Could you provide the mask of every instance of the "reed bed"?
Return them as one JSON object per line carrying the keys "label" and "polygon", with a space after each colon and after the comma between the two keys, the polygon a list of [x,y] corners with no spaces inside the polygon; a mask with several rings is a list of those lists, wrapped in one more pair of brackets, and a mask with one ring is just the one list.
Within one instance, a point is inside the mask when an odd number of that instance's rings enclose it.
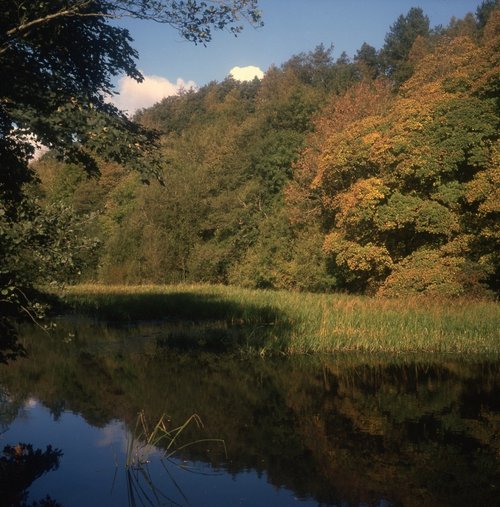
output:
{"label": "reed bed", "polygon": [[[377,352],[404,352],[475,353],[500,354],[500,305],[491,301],[428,301],[417,298],[395,300],[338,294],[317,294],[263,290],[252,290],[218,285],[134,286],[108,286],[91,284],[68,287],[61,298],[73,311],[123,323],[141,320],[157,320],[188,323],[198,337],[205,333],[213,342],[223,344],[222,349],[235,349],[263,355],[271,353],[297,354],[348,351]],[[202,340],[196,343],[208,343]]]}

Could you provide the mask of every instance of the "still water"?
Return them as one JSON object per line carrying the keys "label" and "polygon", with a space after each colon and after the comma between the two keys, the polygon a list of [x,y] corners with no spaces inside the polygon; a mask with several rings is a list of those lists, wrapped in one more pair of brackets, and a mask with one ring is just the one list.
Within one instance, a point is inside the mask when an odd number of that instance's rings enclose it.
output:
{"label": "still water", "polygon": [[[267,359],[200,353],[181,353],[164,347],[164,329],[153,325],[129,328],[106,327],[89,321],[63,322],[49,336],[30,328],[22,331],[22,341],[30,356],[0,368],[0,506],[196,506],[380,506],[500,506],[500,360],[492,358],[428,357],[347,355]],[[173,441],[163,440],[156,446],[146,445],[143,423],[151,430],[161,420],[169,430],[187,423]],[[198,425],[192,414],[198,415],[204,426]]]}

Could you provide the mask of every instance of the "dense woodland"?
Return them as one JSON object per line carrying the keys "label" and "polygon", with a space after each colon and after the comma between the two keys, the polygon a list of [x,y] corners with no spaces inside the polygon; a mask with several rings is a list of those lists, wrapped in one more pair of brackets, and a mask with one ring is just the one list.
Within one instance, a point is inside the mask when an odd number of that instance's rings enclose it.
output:
{"label": "dense woodland", "polygon": [[[60,257],[58,277],[69,282],[148,283],[207,282],[253,287],[314,291],[346,291],[387,296],[422,294],[433,296],[490,296],[498,290],[500,181],[498,131],[500,8],[491,0],[463,19],[452,19],[447,27],[431,27],[423,10],[414,8],[393,22],[379,51],[365,42],[352,59],[345,54],[335,57],[334,47],[320,46],[269,69],[263,79],[240,83],[230,78],[167,98],[151,108],[137,112],[134,119],[142,126],[160,132],[159,178],[148,178],[123,163],[101,160],[93,177],[78,163],[61,162],[50,152],[33,165],[40,180],[29,184],[29,191],[59,223],[66,216],[58,243],[71,245],[71,255]],[[30,265],[30,244],[26,244],[26,266]]]}

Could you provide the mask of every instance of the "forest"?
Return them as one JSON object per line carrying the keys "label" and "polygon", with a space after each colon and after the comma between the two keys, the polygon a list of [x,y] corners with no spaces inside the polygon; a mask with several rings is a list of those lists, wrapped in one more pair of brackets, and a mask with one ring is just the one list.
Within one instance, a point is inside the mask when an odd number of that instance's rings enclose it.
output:
{"label": "forest", "polygon": [[[179,93],[135,114],[132,122],[121,117],[122,126],[103,122],[90,104],[86,112],[85,148],[75,153],[74,132],[67,136],[71,156],[52,150],[29,165],[29,176],[15,173],[2,184],[3,203],[0,212],[0,232],[2,236],[2,303],[24,302],[20,289],[57,283],[148,284],[204,283],[311,292],[345,292],[381,297],[420,295],[435,298],[494,298],[498,294],[500,178],[498,140],[500,11],[497,0],[489,0],[462,19],[452,19],[447,26],[433,27],[420,7],[403,14],[390,26],[380,50],[365,42],[352,58],[344,53],[336,57],[334,46],[321,45],[270,68],[263,78],[244,83],[231,78]],[[57,106],[57,112],[78,133],[80,106],[75,102]],[[61,122],[50,125],[50,134],[61,138]],[[35,316],[37,303],[28,307]]]}
{"label": "forest", "polygon": [[333,45],[293,56],[281,66],[270,68],[263,79],[243,83],[230,78],[170,97],[150,108],[137,112],[134,119],[146,128],[161,132],[160,178],[144,183],[139,174],[118,163],[100,161],[98,177],[89,178],[82,167],[57,161],[49,152],[34,166],[40,181],[32,187],[47,211],[63,206],[78,224],[78,234],[84,232],[89,241],[80,240],[71,262],[77,267],[75,280],[120,284],[198,282],[231,284],[248,287],[312,291],[343,291],[390,296],[421,294],[444,297],[485,296],[498,290],[499,212],[498,74],[500,10],[494,9],[450,21],[447,27],[430,28],[428,19],[420,9],[412,9],[393,23],[380,52],[365,42],[352,59],[344,53],[335,59]]}

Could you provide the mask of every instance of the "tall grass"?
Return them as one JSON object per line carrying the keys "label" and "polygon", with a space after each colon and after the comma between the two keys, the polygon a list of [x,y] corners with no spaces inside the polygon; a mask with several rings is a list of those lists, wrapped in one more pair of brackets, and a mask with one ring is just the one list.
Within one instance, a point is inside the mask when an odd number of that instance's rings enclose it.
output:
{"label": "tall grass", "polygon": [[500,353],[500,306],[496,302],[468,301],[427,301],[419,299],[390,300],[340,294],[316,294],[262,290],[250,290],[225,286],[203,285],[153,286],[118,286],[80,285],[67,288],[62,300],[74,311],[93,315],[100,318],[123,322],[158,319],[184,324],[183,335],[170,337],[172,344],[181,345],[184,339],[191,347],[213,345],[220,350],[233,349],[264,355],[270,353],[298,354],[309,353],[330,353],[340,351],[390,352]]}

